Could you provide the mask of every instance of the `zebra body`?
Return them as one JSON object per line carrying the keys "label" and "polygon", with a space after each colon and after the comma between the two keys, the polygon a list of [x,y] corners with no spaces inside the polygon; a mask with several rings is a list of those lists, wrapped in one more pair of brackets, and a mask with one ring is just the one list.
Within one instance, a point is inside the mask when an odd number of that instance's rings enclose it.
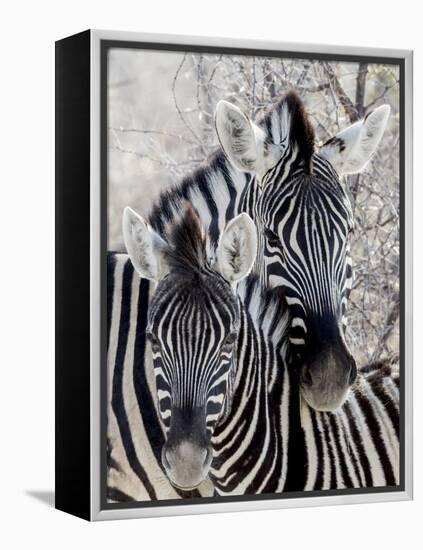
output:
{"label": "zebra body", "polygon": [[301,417],[301,425],[304,431],[309,465],[304,490],[334,489],[339,488],[394,486],[399,484],[399,375],[398,364],[390,365],[387,359],[382,366],[378,365],[374,372],[366,374],[364,369],[360,374],[343,407],[334,413],[319,413],[302,402],[300,407]]}
{"label": "zebra body", "polygon": [[287,337],[288,319],[279,299],[273,292],[264,292],[255,277],[240,283],[239,293],[242,312],[238,358],[231,412],[225,420],[217,426],[212,439],[215,459],[209,475],[218,494],[247,494],[386,486],[399,484],[399,381],[397,368],[387,365],[359,375],[344,405],[335,412],[318,412],[311,408],[301,396],[296,372],[287,363]]}

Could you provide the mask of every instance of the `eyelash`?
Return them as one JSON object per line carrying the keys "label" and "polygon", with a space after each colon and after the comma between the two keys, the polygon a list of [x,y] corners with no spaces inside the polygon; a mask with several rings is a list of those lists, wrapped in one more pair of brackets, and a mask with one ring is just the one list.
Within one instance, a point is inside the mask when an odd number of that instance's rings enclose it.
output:
{"label": "eyelash", "polygon": [[147,332],[146,335],[147,340],[149,341],[152,346],[159,347],[160,345],[158,340],[155,335],[150,332]]}

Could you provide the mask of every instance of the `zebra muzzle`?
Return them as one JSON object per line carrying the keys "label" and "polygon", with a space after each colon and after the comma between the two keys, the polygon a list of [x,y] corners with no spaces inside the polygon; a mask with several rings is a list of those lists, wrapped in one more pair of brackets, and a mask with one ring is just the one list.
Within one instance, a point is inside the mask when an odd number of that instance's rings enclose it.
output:
{"label": "zebra muzzle", "polygon": [[338,409],[344,402],[347,397],[349,389],[356,379],[357,373],[357,369],[355,361],[349,353],[336,353],[331,350],[320,354],[311,362],[304,364],[301,369],[300,380],[301,391],[302,395],[310,407],[316,410],[329,412]]}
{"label": "zebra muzzle", "polygon": [[165,444],[162,451],[162,462],[169,480],[174,486],[184,490],[190,490],[196,487],[207,478],[212,460],[213,454],[211,447],[201,447],[187,440],[184,440],[171,446]]}

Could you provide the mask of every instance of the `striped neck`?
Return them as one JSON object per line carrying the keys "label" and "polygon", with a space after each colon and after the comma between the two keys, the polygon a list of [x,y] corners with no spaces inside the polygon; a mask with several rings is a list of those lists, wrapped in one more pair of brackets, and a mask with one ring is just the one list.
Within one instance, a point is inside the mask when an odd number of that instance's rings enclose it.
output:
{"label": "striped neck", "polygon": [[[288,315],[286,305],[277,294],[263,288],[256,277],[252,276],[240,284],[238,290],[241,315],[241,324],[236,349],[236,362],[232,396],[228,414],[216,427],[212,440],[214,457],[210,477],[218,493],[245,494],[252,493],[275,492],[281,490],[286,469],[288,430],[283,417],[288,418],[282,409],[287,405],[284,396],[285,363],[288,323]],[[246,466],[239,468],[239,460]]]}
{"label": "striped neck", "polygon": [[197,212],[202,227],[208,233],[210,245],[212,249],[216,246],[220,234],[228,221],[244,210],[240,210],[240,198],[244,189],[252,176],[234,168],[223,152],[219,150],[210,156],[208,160],[194,172],[184,178],[170,190],[162,192],[155,204],[149,216],[149,223],[166,241],[170,231],[180,219],[184,204],[189,203]]}

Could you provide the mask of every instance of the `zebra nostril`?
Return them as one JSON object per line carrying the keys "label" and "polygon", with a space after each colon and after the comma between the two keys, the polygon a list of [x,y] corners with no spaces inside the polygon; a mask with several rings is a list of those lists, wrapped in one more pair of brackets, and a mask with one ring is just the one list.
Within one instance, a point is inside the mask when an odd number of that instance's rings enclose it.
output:
{"label": "zebra nostril", "polygon": [[355,360],[351,357],[351,365],[349,377],[349,384],[351,384],[351,385],[355,382],[357,375],[357,368]]}
{"label": "zebra nostril", "polygon": [[309,367],[305,367],[302,378],[304,383],[305,383],[310,386],[312,383],[312,379],[311,370]]}
{"label": "zebra nostril", "polygon": [[211,464],[213,456],[212,448],[210,447],[208,447],[206,453],[203,465],[204,467],[208,467]]}
{"label": "zebra nostril", "polygon": [[163,447],[161,455],[162,462],[163,466],[167,469],[170,469],[170,464],[168,459],[166,455],[167,455],[167,452],[165,448]]}

